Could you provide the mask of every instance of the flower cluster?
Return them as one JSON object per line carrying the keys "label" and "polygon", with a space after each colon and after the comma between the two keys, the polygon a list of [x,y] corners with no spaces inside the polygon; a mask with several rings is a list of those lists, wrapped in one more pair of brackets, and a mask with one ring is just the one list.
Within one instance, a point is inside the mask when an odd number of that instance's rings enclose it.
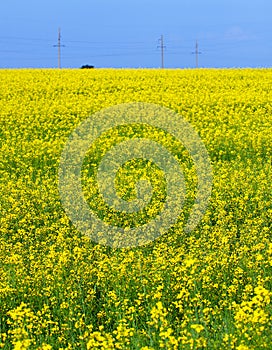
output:
{"label": "flower cluster", "polygon": [[[239,70],[122,70],[100,69],[96,70],[0,70],[0,298],[0,349],[42,349],[143,349],[232,349],[243,350],[272,349],[272,309],[270,304],[272,279],[271,203],[272,115],[272,70],[251,69]],[[58,190],[58,169],[61,153],[71,132],[88,116],[106,107],[129,102],[148,102],[171,108],[192,124],[205,144],[211,160],[213,171],[213,188],[209,206],[197,228],[189,234],[184,231],[197,186],[196,170],[186,150],[170,135],[147,129],[117,129],[99,139],[86,157],[82,171],[82,187],[87,201],[100,218],[125,226],[137,226],[155,217],[161,209],[167,194],[163,175],[156,165],[143,161],[126,163],[117,173],[116,193],[126,201],[135,199],[135,184],[138,179],[150,179],[154,195],[143,217],[123,217],[109,211],[99,194],[95,179],[96,169],[102,156],[110,146],[135,134],[155,139],[168,147],[182,167],[186,183],[186,200],[178,221],[168,232],[149,244],[135,248],[117,249],[94,243],[74,227],[66,215],[61,203]]]}

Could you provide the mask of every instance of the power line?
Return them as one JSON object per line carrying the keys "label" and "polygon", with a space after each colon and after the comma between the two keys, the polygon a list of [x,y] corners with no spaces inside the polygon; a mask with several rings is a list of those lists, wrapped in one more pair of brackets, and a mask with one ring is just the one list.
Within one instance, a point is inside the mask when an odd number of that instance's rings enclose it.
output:
{"label": "power line", "polygon": [[164,66],[164,50],[165,48],[164,43],[164,39],[162,34],[161,37],[159,40],[160,44],[159,48],[161,49],[161,67],[163,70]]}
{"label": "power line", "polygon": [[[117,41],[109,41],[73,40],[65,41],[69,46],[65,56],[66,59],[80,59],[83,55],[92,58],[138,56],[149,56],[158,55],[158,49],[160,49],[161,63],[161,69],[165,66],[164,58],[165,53],[164,36],[161,34],[157,48],[153,46],[155,41]],[[0,42],[1,46],[0,51],[4,60],[8,59],[37,60],[42,59],[47,60],[52,58],[46,55],[46,46],[58,47],[58,67],[61,68],[61,65],[62,43],[61,31],[59,27],[57,45],[52,45],[51,39],[19,36],[0,36]],[[201,46],[205,46],[205,56],[208,57],[228,53],[228,57],[234,58],[235,50],[239,44],[240,53],[241,49],[246,50],[250,49],[248,40],[233,40],[224,38],[219,43],[219,39],[207,39],[203,38]],[[199,49],[199,43],[197,39],[195,42],[195,48],[192,53],[189,47],[189,41],[192,43],[191,39],[181,39],[172,40],[167,37],[167,54],[170,58],[169,64],[171,65],[171,56],[195,54],[195,65],[197,69],[199,65],[199,56],[201,53]],[[36,49],[38,45],[44,47],[44,55]],[[28,47],[29,46],[35,46],[35,50]],[[29,58],[24,55],[30,55]],[[261,47],[262,43],[258,45]],[[270,51],[270,44],[268,48]]]}
{"label": "power line", "polygon": [[201,52],[199,52],[198,42],[196,39],[195,51],[191,53],[194,54],[195,54],[196,60],[196,68],[198,68],[198,57],[200,53],[201,55]]}
{"label": "power line", "polygon": [[59,27],[58,34],[58,44],[56,45],[54,45],[54,47],[58,47],[58,67],[60,70],[61,66],[61,47],[63,47],[65,46],[61,44],[61,30]]}
{"label": "power line", "polygon": [[[78,40],[69,40],[65,42],[74,43],[91,44],[91,45],[95,44],[99,44],[103,45],[108,44],[108,41],[96,41]],[[118,44],[123,45],[132,45],[130,44],[137,45],[146,44],[146,42],[142,41],[111,41],[111,44],[118,45]]]}

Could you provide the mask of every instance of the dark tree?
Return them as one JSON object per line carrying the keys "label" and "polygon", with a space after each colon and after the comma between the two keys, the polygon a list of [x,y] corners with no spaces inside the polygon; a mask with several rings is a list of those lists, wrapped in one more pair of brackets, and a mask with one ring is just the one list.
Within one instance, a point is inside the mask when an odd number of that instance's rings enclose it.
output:
{"label": "dark tree", "polygon": [[92,69],[95,67],[92,65],[85,65],[81,66],[81,69]]}

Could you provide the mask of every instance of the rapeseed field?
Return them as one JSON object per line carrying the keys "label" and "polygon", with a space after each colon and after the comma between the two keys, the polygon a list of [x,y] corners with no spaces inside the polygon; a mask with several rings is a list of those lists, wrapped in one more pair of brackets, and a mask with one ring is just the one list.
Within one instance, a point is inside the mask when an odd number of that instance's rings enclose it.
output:
{"label": "rapeseed field", "polygon": [[[168,349],[227,349],[248,350],[271,349],[272,345],[272,224],[271,160],[272,156],[272,69],[132,70],[99,69],[89,70],[30,70],[0,70],[0,278],[0,349],[44,349],[139,349],[143,350]],[[149,138],[165,146],[181,166],[186,186],[186,197],[178,219],[170,229],[147,243],[128,247],[115,247],[95,241],[76,227],[64,208],[59,191],[59,169],[64,148],[71,134],[84,120],[102,110],[113,106],[131,103],[147,103],[170,109],[190,124],[198,134],[206,148],[212,168],[212,184],[209,202],[197,226],[190,231],[184,229],[192,208],[198,182],[194,161],[184,146],[173,137],[162,130],[136,124],[131,128],[122,125],[103,135],[91,147],[82,165],[82,190],[90,209],[109,225],[132,228],[144,225],[158,215],[167,197],[166,177],[157,165],[145,159],[132,160],[122,166],[116,177],[116,193],[126,202],[136,197],[135,182],[148,179],[153,188],[153,195],[146,209],[135,213],[123,214],[110,208],[103,200],[96,182],[97,169],[107,150],[118,143],[130,139]]]}

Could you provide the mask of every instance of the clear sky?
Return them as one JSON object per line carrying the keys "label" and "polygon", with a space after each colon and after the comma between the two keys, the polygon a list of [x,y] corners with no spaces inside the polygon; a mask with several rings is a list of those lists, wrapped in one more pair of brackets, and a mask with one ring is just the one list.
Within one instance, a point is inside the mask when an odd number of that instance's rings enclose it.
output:
{"label": "clear sky", "polygon": [[54,46],[58,41],[58,30],[60,26],[63,46],[61,52],[62,56],[61,63],[62,67],[79,67],[84,64],[90,64],[96,67],[158,67],[162,64],[158,40],[163,33],[165,48],[165,67],[174,68],[195,67],[195,57],[194,53],[196,40],[199,44],[199,67],[272,67],[272,0],[123,0],[1,0],[0,9],[0,68],[31,67],[58,67],[58,49]]}

